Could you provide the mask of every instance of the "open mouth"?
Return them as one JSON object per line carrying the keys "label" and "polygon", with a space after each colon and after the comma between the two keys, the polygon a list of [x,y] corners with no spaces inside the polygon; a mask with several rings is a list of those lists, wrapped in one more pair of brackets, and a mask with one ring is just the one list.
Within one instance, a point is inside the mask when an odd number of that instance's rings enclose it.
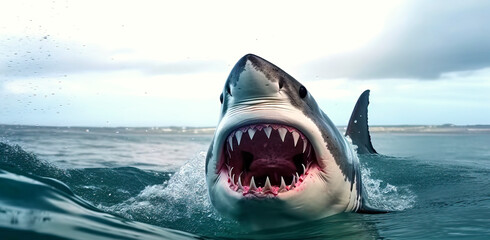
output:
{"label": "open mouth", "polygon": [[289,191],[299,187],[307,177],[310,169],[317,166],[316,158],[314,150],[306,137],[300,131],[293,127],[277,124],[255,124],[239,128],[233,131],[227,138],[218,169],[220,173],[225,174],[228,178],[229,187],[235,191],[241,193],[245,196],[251,194],[255,196],[275,196],[281,193]]}

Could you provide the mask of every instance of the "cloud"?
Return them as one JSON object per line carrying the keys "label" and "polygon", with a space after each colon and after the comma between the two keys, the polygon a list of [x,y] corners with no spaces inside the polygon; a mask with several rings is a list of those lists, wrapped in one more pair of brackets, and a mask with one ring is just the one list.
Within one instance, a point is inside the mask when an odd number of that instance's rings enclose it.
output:
{"label": "cloud", "polygon": [[90,73],[96,72],[101,73],[123,71],[136,71],[148,75],[163,75],[188,74],[200,72],[212,72],[221,71],[227,68],[225,61],[201,59],[189,59],[174,61],[163,61],[159,59],[146,58],[142,57],[138,58],[137,54],[129,50],[105,50],[92,46],[88,46],[74,42],[65,42],[54,40],[50,36],[38,37],[28,37],[11,37],[0,40],[0,75],[7,79],[16,78],[45,77],[61,76],[73,74]]}
{"label": "cloud", "polygon": [[393,13],[393,20],[387,26],[384,32],[375,40],[361,49],[352,52],[333,55],[310,62],[304,69],[304,74],[311,72],[322,78],[382,79],[391,78],[439,79],[442,73],[482,69],[490,66],[490,25],[486,24],[490,21],[490,1],[441,1],[436,4],[431,1],[407,2],[409,5]]}
{"label": "cloud", "polygon": [[2,90],[7,94],[39,96],[51,96],[51,95],[90,98],[94,96],[101,95],[108,97],[115,96],[120,96],[157,97],[169,99],[217,99],[223,87],[223,79],[227,78],[225,74],[215,73],[183,74],[151,76],[145,76],[140,73],[134,72],[120,71],[122,72],[98,73],[92,73],[80,74],[69,77],[69,79],[61,78],[40,78],[42,79],[29,78],[17,79],[6,82],[0,86],[0,94]]}

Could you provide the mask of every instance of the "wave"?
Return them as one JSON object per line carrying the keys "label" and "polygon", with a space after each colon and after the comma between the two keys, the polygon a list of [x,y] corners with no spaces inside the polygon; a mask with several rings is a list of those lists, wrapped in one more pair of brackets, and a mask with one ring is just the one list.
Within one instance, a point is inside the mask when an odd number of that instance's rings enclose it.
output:
{"label": "wave", "polygon": [[0,170],[0,218],[0,231],[3,239],[129,239],[196,239],[194,235],[170,229],[166,229],[137,222],[129,221],[123,218],[108,214],[92,206],[77,196],[62,191],[55,187],[28,177]]}

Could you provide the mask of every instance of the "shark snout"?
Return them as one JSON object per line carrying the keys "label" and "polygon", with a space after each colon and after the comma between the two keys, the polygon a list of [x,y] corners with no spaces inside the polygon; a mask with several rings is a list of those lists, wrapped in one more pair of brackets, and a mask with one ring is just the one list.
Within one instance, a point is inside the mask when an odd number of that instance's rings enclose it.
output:
{"label": "shark snout", "polygon": [[233,69],[227,82],[227,91],[234,99],[253,98],[260,98],[274,96],[281,90],[280,78],[277,78],[274,72],[281,71],[276,66],[257,56],[252,54],[247,54],[239,60]]}

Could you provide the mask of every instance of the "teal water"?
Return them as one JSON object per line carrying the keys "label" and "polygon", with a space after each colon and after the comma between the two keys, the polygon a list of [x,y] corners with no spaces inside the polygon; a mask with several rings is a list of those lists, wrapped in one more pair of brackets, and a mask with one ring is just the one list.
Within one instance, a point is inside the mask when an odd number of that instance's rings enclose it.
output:
{"label": "teal water", "polygon": [[216,213],[207,198],[204,176],[204,155],[212,136],[212,131],[201,129],[159,128],[56,128],[0,125],[0,239],[262,239],[490,239],[490,132],[460,133],[372,133],[373,144],[382,155],[361,156],[364,184],[368,190],[370,203],[377,207],[393,210],[393,213],[378,215],[344,214],[285,228],[256,232],[249,232],[241,228],[239,224]]}

